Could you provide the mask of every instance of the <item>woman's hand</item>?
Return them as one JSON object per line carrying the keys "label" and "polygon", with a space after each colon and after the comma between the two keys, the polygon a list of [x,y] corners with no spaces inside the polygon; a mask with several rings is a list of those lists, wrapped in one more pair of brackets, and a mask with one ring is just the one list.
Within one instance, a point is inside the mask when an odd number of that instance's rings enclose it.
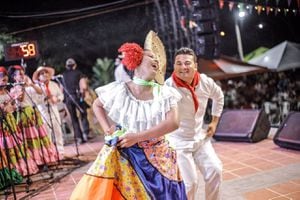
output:
{"label": "woman's hand", "polygon": [[115,129],[115,125],[112,125],[111,127],[104,131],[105,133],[103,134],[108,135],[112,135],[114,133]]}
{"label": "woman's hand", "polygon": [[60,101],[59,100],[56,96],[52,95],[49,97],[49,99],[50,103],[55,104],[56,104]]}
{"label": "woman's hand", "polygon": [[24,77],[24,82],[26,86],[32,86],[33,84],[32,80],[27,76]]}
{"label": "woman's hand", "polygon": [[8,103],[7,101],[2,109],[7,113],[11,113],[15,111],[15,107],[12,103],[10,100]]}
{"label": "woman's hand", "polygon": [[119,137],[119,139],[118,146],[122,148],[126,148],[130,147],[139,142],[138,138],[138,134],[136,133],[125,133],[125,134]]}
{"label": "woman's hand", "polygon": [[14,86],[12,89],[11,89],[9,93],[10,93],[10,95],[14,100],[23,101],[24,95],[24,90],[23,86],[19,85]]}

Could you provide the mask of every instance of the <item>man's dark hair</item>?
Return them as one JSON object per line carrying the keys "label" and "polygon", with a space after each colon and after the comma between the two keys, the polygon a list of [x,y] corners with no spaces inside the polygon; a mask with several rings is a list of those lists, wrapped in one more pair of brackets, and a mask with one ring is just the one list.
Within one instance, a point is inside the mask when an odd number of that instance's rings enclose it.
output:
{"label": "man's dark hair", "polygon": [[174,57],[174,58],[178,55],[186,54],[188,55],[192,55],[194,58],[195,62],[197,62],[197,57],[194,51],[195,50],[190,49],[192,48],[184,47],[179,48],[181,49],[176,50]]}

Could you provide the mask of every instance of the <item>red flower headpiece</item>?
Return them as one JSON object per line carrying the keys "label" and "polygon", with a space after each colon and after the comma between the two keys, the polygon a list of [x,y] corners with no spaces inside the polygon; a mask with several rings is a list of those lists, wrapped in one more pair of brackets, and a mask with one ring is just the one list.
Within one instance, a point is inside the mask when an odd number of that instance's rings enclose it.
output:
{"label": "red flower headpiece", "polygon": [[1,66],[0,67],[0,73],[3,73],[7,75],[7,71],[5,67]]}
{"label": "red flower headpiece", "polygon": [[135,43],[124,43],[118,50],[118,52],[123,53],[124,57],[123,56],[122,62],[128,70],[133,70],[138,66],[141,64],[143,57],[143,50],[140,45],[139,45]]}

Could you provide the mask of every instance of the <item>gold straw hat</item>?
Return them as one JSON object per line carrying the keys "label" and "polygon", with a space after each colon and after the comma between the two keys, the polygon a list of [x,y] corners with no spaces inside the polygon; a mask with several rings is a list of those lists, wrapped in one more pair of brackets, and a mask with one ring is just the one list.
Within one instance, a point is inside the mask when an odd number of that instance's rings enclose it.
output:
{"label": "gold straw hat", "polygon": [[151,30],[147,35],[144,44],[144,49],[150,50],[154,53],[158,60],[159,64],[159,68],[157,74],[156,73],[155,79],[160,85],[164,84],[164,78],[166,71],[166,55],[164,46],[162,42],[158,36],[155,32]]}

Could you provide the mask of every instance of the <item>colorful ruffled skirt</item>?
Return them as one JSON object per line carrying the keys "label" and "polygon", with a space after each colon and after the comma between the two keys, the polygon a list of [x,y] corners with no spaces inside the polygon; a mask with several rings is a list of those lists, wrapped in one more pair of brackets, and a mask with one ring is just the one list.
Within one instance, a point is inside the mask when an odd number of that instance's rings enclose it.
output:
{"label": "colorful ruffled skirt", "polygon": [[25,107],[21,109],[23,110],[17,113],[17,123],[22,129],[25,136],[25,142],[32,154],[33,158],[37,165],[41,165],[46,164],[57,162],[58,158],[57,152],[54,145],[51,141],[48,135],[44,124],[43,123],[40,112],[36,109],[30,106]]}
{"label": "colorful ruffled skirt", "polygon": [[[20,129],[17,127],[15,119],[12,113],[6,113],[4,117],[2,115],[2,119],[0,133],[0,147],[2,163],[3,167],[8,167],[8,163],[10,163],[10,167],[16,169],[21,175],[25,176],[28,174],[34,174],[38,172],[38,168],[34,161],[33,161],[31,153],[23,141]],[[6,157],[9,156],[9,160],[8,157]]]}
{"label": "colorful ruffled skirt", "polygon": [[22,182],[23,178],[18,172],[14,169],[9,170],[8,168],[1,168],[1,165],[0,168],[0,190],[2,190],[12,185],[12,183],[15,184],[20,184]]}
{"label": "colorful ruffled skirt", "polygon": [[168,146],[164,139],[156,139],[149,141],[142,142],[129,148],[121,148],[116,147],[117,139],[116,137],[105,144],[99,153],[95,161],[77,185],[71,196],[70,200],[98,200],[113,200],[126,199],[130,200],[135,199],[141,200],[146,199],[162,199],[183,200],[187,199],[186,196],[184,184],[181,178],[177,165],[175,151]]}

